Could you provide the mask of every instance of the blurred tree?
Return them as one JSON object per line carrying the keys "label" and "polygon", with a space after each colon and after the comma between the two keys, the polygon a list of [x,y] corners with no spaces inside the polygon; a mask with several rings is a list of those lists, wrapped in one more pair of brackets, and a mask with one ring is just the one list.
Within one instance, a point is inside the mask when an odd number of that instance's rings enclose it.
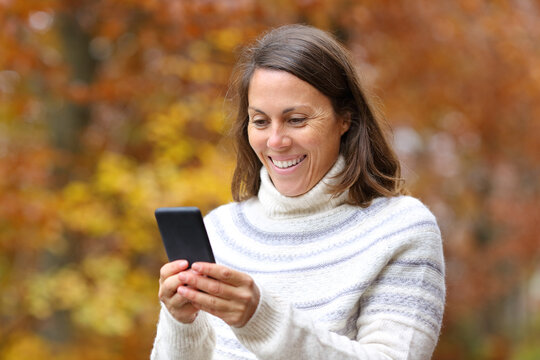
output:
{"label": "blurred tree", "polygon": [[369,85],[380,90],[386,116],[393,126],[396,145],[404,163],[407,180],[414,190],[436,213],[443,231],[447,261],[448,299],[443,332],[436,358],[485,359],[508,358],[512,341],[523,335],[523,331],[532,325],[530,315],[539,314],[533,307],[524,310],[525,299],[523,289],[538,266],[540,244],[534,229],[540,220],[539,197],[540,148],[538,142],[540,106],[540,81],[538,66],[540,59],[539,26],[540,10],[535,2],[525,1],[506,3],[478,1],[457,1],[449,3],[421,2],[382,2],[356,5],[347,14],[345,28],[351,29],[349,40]]}
{"label": "blurred tree", "polygon": [[230,200],[229,181],[235,160],[231,145],[225,137],[230,109],[224,98],[237,47],[272,26],[294,22],[308,23],[335,32],[352,50],[367,89],[379,95],[405,167],[405,175],[414,192],[435,211],[443,231],[448,265],[448,305],[441,340],[435,358],[493,359],[513,353],[524,359],[539,351],[531,338],[539,331],[530,311],[522,311],[523,290],[539,261],[538,242],[534,227],[538,221],[538,129],[540,77],[539,10],[535,2],[523,0],[508,3],[481,1],[432,2],[323,0],[293,1],[218,0],[198,1],[84,1],[58,0],[17,2],[8,0],[0,2],[0,214],[0,359],[34,358],[129,359],[148,358],[157,319],[157,273],[165,258],[152,215],[156,206],[196,205],[207,211]]}

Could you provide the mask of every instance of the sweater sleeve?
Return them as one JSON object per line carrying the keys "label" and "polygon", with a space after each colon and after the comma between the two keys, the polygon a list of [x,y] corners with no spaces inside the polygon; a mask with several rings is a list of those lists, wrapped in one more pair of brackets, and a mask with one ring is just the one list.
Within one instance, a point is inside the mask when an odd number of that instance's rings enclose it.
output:
{"label": "sweater sleeve", "polygon": [[261,290],[261,302],[255,314],[243,328],[233,329],[240,342],[260,359],[430,359],[438,339],[444,304],[444,270],[442,263],[442,247],[439,233],[428,232],[407,240],[388,258],[388,262],[372,285],[359,299],[358,316],[355,323],[358,330],[356,338],[351,339],[320,327],[306,314],[281,301],[277,296]]}
{"label": "sweater sleeve", "polygon": [[206,313],[200,311],[195,321],[191,324],[183,324],[174,319],[165,306],[161,303],[161,308],[157,330],[151,355],[151,360],[164,360],[183,359],[204,360],[212,358],[215,345],[215,336],[214,331],[209,322]]}
{"label": "sweater sleeve", "polygon": [[[233,329],[240,342],[260,359],[284,360],[289,359],[393,359],[396,347],[403,347],[393,337],[387,336],[383,344],[380,340],[372,344],[359,342],[318,327],[309,317],[268,294],[261,298],[261,304],[257,312],[247,325],[241,328]],[[399,329],[390,324],[397,334]]]}

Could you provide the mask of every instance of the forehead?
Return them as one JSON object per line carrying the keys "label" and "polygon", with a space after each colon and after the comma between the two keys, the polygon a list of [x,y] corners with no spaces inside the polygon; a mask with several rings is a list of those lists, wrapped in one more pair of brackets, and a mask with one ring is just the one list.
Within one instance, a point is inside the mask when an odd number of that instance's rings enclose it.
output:
{"label": "forehead", "polygon": [[250,82],[248,90],[248,101],[250,106],[254,106],[261,103],[277,105],[293,105],[310,104],[322,106],[329,105],[331,101],[312,85],[285,71],[260,68],[255,70]]}

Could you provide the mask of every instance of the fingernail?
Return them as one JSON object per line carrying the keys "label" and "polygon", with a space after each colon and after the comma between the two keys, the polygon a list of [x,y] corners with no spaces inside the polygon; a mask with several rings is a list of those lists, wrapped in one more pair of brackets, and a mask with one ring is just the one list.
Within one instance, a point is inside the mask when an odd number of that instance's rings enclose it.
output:
{"label": "fingernail", "polygon": [[186,290],[184,286],[179,286],[181,287],[178,287],[177,291],[180,295],[184,295],[186,292]]}
{"label": "fingernail", "polygon": [[187,279],[187,277],[185,273],[180,273],[178,276],[181,281],[186,281]]}
{"label": "fingernail", "polygon": [[195,262],[192,266],[192,270],[199,272],[201,269],[202,271],[202,268],[200,264],[196,263]]}

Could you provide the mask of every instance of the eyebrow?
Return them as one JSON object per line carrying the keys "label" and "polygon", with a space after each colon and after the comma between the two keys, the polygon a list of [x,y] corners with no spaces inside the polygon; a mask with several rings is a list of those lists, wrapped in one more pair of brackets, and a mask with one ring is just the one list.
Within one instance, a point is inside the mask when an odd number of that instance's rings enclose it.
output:
{"label": "eyebrow", "polygon": [[[284,114],[294,110],[298,108],[299,106],[295,107],[293,107],[287,108],[282,111],[282,114]],[[255,108],[251,106],[248,106],[248,109],[251,109],[257,112],[261,113],[265,115],[268,115],[265,112],[259,109]]]}

